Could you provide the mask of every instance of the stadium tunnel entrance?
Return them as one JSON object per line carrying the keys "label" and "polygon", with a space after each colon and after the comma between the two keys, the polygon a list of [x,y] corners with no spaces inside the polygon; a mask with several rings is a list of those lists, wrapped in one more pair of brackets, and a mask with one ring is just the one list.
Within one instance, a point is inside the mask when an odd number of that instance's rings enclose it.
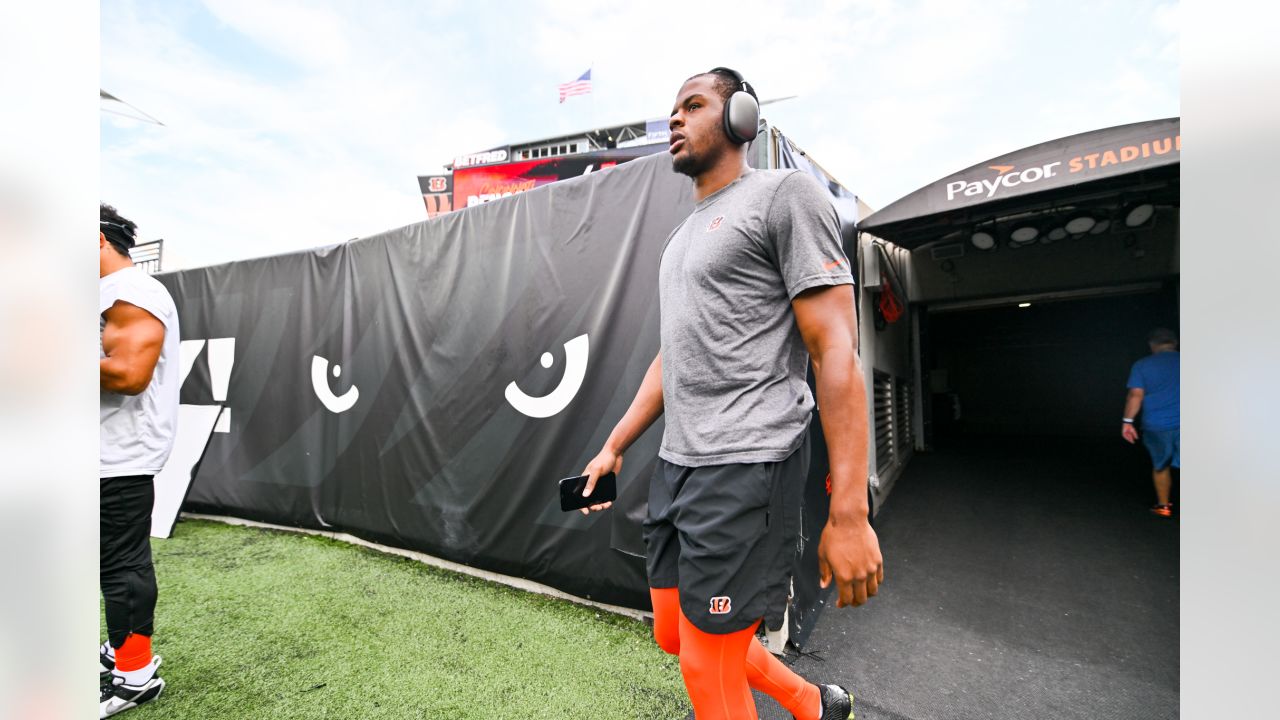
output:
{"label": "stadium tunnel entrance", "polygon": [[1064,715],[1062,710],[1104,696],[1128,718],[1176,715],[1178,691],[1178,522],[1147,513],[1154,499],[1149,460],[1142,446],[1125,444],[1119,433],[1130,363],[1149,353],[1145,336],[1155,326],[1179,328],[1179,121],[1175,118],[1088,132],[1009,153],[939,180],[866,217],[858,225],[860,355],[871,409],[870,497],[886,563],[885,602],[868,603],[866,614],[824,614],[812,650],[827,652],[828,665],[877,679],[880,696],[893,698],[893,716],[913,716],[946,706],[948,716],[1006,718]]}
{"label": "stadium tunnel entrance", "polygon": [[1118,439],[1119,418],[1125,393],[1125,382],[1132,362],[1148,353],[1145,337],[1154,326],[1178,328],[1177,278],[1163,281],[1101,289],[1080,297],[1046,298],[1023,301],[1016,297],[983,307],[931,308],[921,315],[921,363],[926,380],[929,405],[923,408],[925,442],[940,451],[971,439],[1006,437],[1023,443],[1038,437]]}
{"label": "stadium tunnel entrance", "polygon": [[915,451],[946,452],[1036,446],[1037,438],[1055,445],[1118,439],[1129,365],[1147,354],[1146,335],[1153,327],[1179,328],[1179,118],[1170,118],[1092,131],[1017,150],[940,179],[871,214],[860,223],[862,357],[873,411],[872,498],[879,505]]}

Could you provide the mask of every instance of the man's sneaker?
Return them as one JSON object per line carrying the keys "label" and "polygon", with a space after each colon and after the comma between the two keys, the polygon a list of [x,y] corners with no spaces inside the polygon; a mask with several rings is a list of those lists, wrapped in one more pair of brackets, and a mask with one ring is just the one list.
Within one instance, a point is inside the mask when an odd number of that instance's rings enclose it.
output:
{"label": "man's sneaker", "polygon": [[820,720],[850,720],[853,716],[851,695],[841,686],[832,684],[818,685],[820,691],[821,701],[821,708]]}
{"label": "man's sneaker", "polygon": [[[819,720],[851,720],[855,717],[852,712],[852,697],[844,688],[838,685],[818,685],[821,701],[821,711]],[[692,709],[685,720],[697,720]]]}
{"label": "man's sneaker", "polygon": [[159,697],[165,686],[165,682],[156,672],[161,662],[160,655],[152,658],[153,676],[141,685],[132,685],[124,683],[124,678],[113,675],[108,683],[103,684],[100,691],[100,720],[136,707]]}
{"label": "man's sneaker", "polygon": [[1163,517],[1171,517],[1173,513],[1172,510],[1173,506],[1170,502],[1169,504],[1157,504],[1150,508],[1150,513]]}
{"label": "man's sneaker", "polygon": [[106,648],[109,646],[104,643],[100,648],[100,684],[108,683],[111,673],[115,666],[113,657],[107,653]]}

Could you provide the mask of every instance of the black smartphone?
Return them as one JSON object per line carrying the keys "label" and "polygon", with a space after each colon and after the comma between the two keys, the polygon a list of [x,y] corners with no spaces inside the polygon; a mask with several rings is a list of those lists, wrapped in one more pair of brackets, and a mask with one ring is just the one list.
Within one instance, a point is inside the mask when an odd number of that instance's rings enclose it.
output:
{"label": "black smartphone", "polygon": [[612,472],[599,477],[596,485],[591,495],[585,498],[582,494],[588,479],[587,475],[566,478],[559,481],[560,501],[562,511],[569,511],[616,500],[616,476]]}

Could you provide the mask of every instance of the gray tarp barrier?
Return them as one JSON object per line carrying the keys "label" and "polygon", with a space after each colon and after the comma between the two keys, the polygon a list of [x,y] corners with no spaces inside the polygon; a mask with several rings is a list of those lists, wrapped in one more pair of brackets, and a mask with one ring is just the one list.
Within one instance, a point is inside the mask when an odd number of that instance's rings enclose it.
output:
{"label": "gray tarp barrier", "polygon": [[[176,298],[185,340],[235,339],[208,345],[234,348],[233,361],[209,363],[207,350],[198,357],[182,389],[182,403],[226,405],[230,420],[213,435],[184,508],[298,527],[338,531],[516,577],[528,578],[595,601],[648,609],[640,525],[663,426],[660,420],[628,451],[619,483],[619,501],[612,511],[587,516],[559,511],[557,480],[579,473],[626,410],[658,348],[657,274],[660,250],[668,234],[692,209],[690,180],[674,173],[664,153],[346,244],[158,276]],[[822,484],[827,467],[818,431],[811,481]],[[826,508],[821,518],[806,518],[806,535],[816,542]],[[816,612],[803,627],[793,620],[793,636],[811,628]]]}

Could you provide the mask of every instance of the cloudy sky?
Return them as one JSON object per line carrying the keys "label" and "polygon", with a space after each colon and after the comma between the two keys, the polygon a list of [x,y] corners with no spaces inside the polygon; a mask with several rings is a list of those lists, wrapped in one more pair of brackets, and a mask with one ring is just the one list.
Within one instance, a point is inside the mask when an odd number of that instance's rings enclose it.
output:
{"label": "cloudy sky", "polygon": [[[588,3],[566,0],[486,1],[104,0],[101,6],[101,88],[164,122],[162,126],[101,113],[101,195],[140,224],[142,238],[165,238],[166,269],[205,265],[331,244],[420,221],[426,218],[415,176],[439,170],[456,155],[560,133],[666,115],[682,80],[718,64],[740,69],[764,98],[800,96],[765,108],[765,116],[872,207],[881,207],[936,178],[1019,147],[1082,131],[1179,114],[1179,4],[1154,0],[1086,2],[824,0],[654,3]],[[595,93],[558,104],[556,85],[576,78],[589,67],[594,73]],[[108,102],[103,110],[131,110]]]}

